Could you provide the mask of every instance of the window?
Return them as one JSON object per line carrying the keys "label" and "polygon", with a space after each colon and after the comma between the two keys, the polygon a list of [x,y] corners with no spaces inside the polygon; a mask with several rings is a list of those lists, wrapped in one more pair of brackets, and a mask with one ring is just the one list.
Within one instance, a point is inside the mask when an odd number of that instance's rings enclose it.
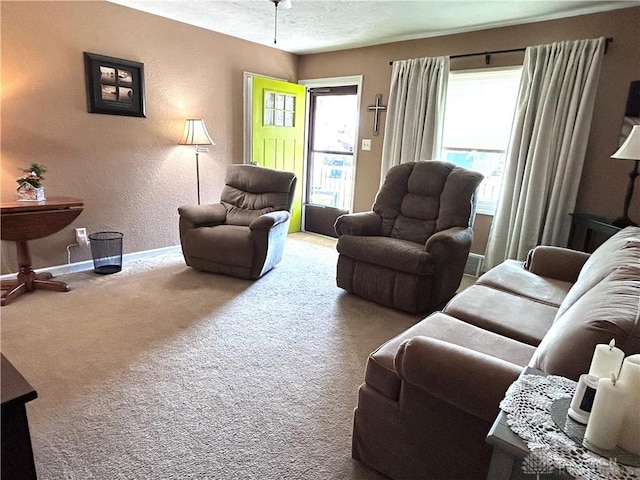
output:
{"label": "window", "polygon": [[510,67],[450,72],[448,85],[441,159],[463,167],[478,171],[484,175],[484,179],[478,190],[478,213],[493,215],[499,195],[505,164],[505,155],[509,140],[516,104],[522,67]]}
{"label": "window", "polygon": [[263,124],[267,126],[294,127],[295,108],[295,96],[281,93],[267,91],[264,95],[264,117]]}

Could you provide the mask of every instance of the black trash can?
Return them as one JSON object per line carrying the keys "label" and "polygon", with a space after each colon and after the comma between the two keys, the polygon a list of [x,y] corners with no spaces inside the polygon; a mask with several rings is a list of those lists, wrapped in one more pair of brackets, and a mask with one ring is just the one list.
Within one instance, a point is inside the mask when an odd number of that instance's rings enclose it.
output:
{"label": "black trash can", "polygon": [[94,266],[94,271],[99,274],[111,274],[121,271],[122,267],[122,248],[123,234],[118,232],[97,232],[88,236],[90,243]]}

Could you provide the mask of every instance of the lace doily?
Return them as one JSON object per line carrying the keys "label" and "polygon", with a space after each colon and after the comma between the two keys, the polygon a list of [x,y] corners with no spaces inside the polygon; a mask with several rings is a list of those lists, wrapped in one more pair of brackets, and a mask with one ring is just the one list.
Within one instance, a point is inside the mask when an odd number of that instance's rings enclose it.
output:
{"label": "lace doily", "polygon": [[566,378],[557,376],[523,375],[509,387],[499,407],[507,413],[507,422],[511,429],[525,441],[531,454],[523,463],[524,473],[551,473],[551,466],[578,479],[594,480],[609,479],[623,480],[640,479],[640,469],[619,464],[613,459],[607,459],[590,451],[581,445],[577,444],[560,430],[552,419],[550,411],[553,401],[560,398],[572,397],[578,383]]}

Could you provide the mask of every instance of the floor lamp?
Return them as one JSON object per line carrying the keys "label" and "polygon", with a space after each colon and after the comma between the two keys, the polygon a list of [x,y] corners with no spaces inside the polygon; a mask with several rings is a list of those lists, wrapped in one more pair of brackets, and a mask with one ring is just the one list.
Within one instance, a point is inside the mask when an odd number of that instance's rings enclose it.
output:
{"label": "floor lamp", "polygon": [[629,217],[628,213],[634,189],[635,179],[639,175],[640,151],[640,125],[634,125],[629,135],[621,146],[610,158],[625,160],[635,160],[635,164],[633,169],[629,175],[630,179],[624,202],[624,207],[622,216],[615,219],[612,223],[612,225],[623,228],[629,226],[637,226]]}
{"label": "floor lamp", "polygon": [[196,164],[197,184],[197,191],[198,205],[201,205],[200,192],[199,155],[199,153],[208,152],[208,148],[202,145],[215,145],[207,131],[204,120],[200,119],[186,119],[185,125],[182,137],[179,144],[184,145],[195,145]]}

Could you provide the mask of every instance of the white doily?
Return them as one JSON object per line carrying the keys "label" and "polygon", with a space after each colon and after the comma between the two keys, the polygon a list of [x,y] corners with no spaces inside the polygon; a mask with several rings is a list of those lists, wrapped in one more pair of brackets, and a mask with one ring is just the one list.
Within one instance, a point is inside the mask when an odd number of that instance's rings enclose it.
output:
{"label": "white doily", "polygon": [[550,411],[553,401],[560,398],[572,397],[578,383],[566,378],[557,376],[523,375],[509,387],[499,407],[507,413],[507,423],[513,431],[525,440],[531,453],[530,457],[523,462],[523,471],[529,467],[533,470],[527,473],[552,473],[548,471],[540,471],[541,466],[551,466],[578,479],[596,480],[609,479],[623,480],[640,479],[640,469],[619,464],[613,459],[606,459],[577,444],[560,430],[553,420]]}

